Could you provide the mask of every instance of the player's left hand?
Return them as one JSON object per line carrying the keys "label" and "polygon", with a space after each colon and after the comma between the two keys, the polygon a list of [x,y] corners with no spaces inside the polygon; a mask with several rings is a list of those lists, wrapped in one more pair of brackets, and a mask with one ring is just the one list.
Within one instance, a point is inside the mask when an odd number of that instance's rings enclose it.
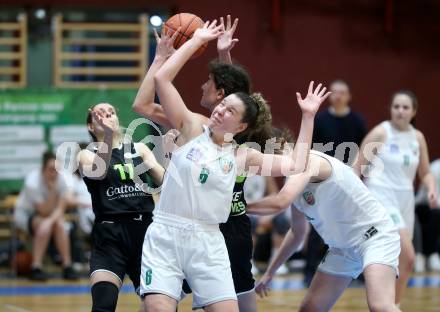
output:
{"label": "player's left hand", "polygon": [[238,18],[235,18],[233,24],[231,24],[231,16],[227,14],[226,21],[226,26],[225,26],[223,17],[220,17],[220,23],[221,29],[224,33],[218,37],[217,44],[217,50],[220,52],[229,52],[235,45],[239,40],[237,38],[233,38],[236,29],[238,24]]}
{"label": "player's left hand", "polygon": [[322,89],[322,85],[320,82],[317,87],[313,90],[314,86],[314,82],[312,80],[309,85],[308,92],[304,100],[299,92],[296,93],[298,103],[302,111],[303,115],[307,114],[311,116],[314,116],[318,110],[320,106],[327,98],[331,93],[331,92],[324,93],[328,90],[324,86]]}

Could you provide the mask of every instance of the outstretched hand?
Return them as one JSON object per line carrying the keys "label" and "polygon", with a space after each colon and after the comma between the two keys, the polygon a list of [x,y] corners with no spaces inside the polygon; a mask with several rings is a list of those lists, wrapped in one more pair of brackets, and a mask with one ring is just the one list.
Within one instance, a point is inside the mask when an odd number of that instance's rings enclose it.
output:
{"label": "outstretched hand", "polygon": [[236,29],[238,24],[238,18],[235,18],[233,24],[231,24],[231,16],[227,14],[226,20],[227,20],[226,24],[226,28],[225,26],[223,17],[220,17],[220,22],[221,30],[224,32],[218,37],[217,44],[217,50],[220,52],[229,52],[235,45],[239,40],[237,38],[233,38]]}
{"label": "outstretched hand", "polygon": [[197,39],[204,43],[208,42],[217,38],[221,35],[223,34],[222,25],[217,25],[217,20],[215,20],[211,22],[209,21],[205,22],[204,26],[202,28],[198,28],[194,33],[193,35],[193,39]]}
{"label": "outstretched hand", "polygon": [[271,276],[267,275],[267,273],[265,273],[257,284],[255,288],[256,293],[262,298],[267,297],[270,289],[269,284],[271,282],[272,278]]}
{"label": "outstretched hand", "polygon": [[170,30],[167,31],[165,25],[163,28],[162,26],[161,36],[159,36],[155,28],[154,31],[153,29],[157,45],[156,46],[156,56],[162,57],[166,59],[170,57],[175,51],[175,49],[173,45],[175,40],[177,37],[181,28],[180,26],[174,33]]}
{"label": "outstretched hand", "polygon": [[303,115],[308,114],[314,116],[318,110],[320,106],[331,93],[330,91],[326,93],[326,87],[322,88],[322,83],[318,84],[315,90],[313,90],[314,84],[312,80],[309,85],[308,92],[305,98],[303,100],[299,92],[296,93],[298,103],[302,111]]}

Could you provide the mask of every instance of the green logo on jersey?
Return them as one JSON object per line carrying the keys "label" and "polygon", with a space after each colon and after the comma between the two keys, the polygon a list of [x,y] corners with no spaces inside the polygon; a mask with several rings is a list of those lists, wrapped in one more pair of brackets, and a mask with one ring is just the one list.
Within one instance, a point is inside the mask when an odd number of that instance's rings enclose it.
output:
{"label": "green logo on jersey", "polygon": [[236,214],[240,213],[244,211],[246,207],[244,203],[241,201],[239,202],[232,202],[231,205],[231,212],[232,214]]}
{"label": "green logo on jersey", "polygon": [[242,183],[246,180],[246,176],[244,175],[242,176],[237,176],[236,179],[235,183]]}
{"label": "green logo on jersey", "polygon": [[202,185],[203,184],[207,181],[209,174],[209,170],[207,168],[203,167],[200,173],[199,177],[199,181]]}
{"label": "green logo on jersey", "polygon": [[132,181],[134,174],[134,169],[133,164],[117,164],[113,166],[114,170],[117,170],[119,173],[121,180],[124,181],[127,179],[126,173],[128,172],[129,176],[129,180],[130,178]]}
{"label": "green logo on jersey", "polygon": [[407,167],[410,165],[410,156],[408,155],[403,155],[404,161],[403,165]]}
{"label": "green logo on jersey", "polygon": [[152,269],[150,269],[146,271],[146,274],[145,279],[146,285],[150,285],[152,281]]}

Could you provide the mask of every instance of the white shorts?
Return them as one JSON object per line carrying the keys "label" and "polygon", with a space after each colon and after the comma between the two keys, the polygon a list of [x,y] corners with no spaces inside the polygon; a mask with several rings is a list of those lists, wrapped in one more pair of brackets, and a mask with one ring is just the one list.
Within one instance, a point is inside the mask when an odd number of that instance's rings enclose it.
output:
{"label": "white shorts", "polygon": [[400,191],[373,185],[369,185],[368,187],[371,192],[376,199],[386,208],[393,221],[395,225],[398,229],[407,229],[410,234],[412,240],[414,228],[415,212],[415,201],[414,194],[413,190],[406,190]]}
{"label": "white shorts", "polygon": [[141,296],[150,293],[158,293],[166,295],[179,301],[181,297],[183,279],[186,279],[193,292],[193,309],[200,308],[218,302],[226,300],[237,300],[231,272],[229,258],[225,243],[224,238],[217,225],[211,225],[195,223],[190,220],[174,216],[167,218],[162,215],[155,215],[153,223],[149,227],[146,234],[143,247],[141,274],[141,287],[140,292]]}
{"label": "white shorts", "polygon": [[346,276],[356,278],[361,274],[368,265],[373,264],[382,264],[390,266],[395,269],[397,277],[398,275],[398,266],[400,250],[400,237],[396,229],[382,233],[378,233],[357,246],[345,249],[330,247],[320,264],[318,270],[324,273],[340,276]]}

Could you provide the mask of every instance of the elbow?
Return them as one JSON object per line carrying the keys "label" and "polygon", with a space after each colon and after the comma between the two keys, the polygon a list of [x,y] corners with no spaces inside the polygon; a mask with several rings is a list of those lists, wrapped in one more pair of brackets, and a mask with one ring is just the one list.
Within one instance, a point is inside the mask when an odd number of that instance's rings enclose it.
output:
{"label": "elbow", "polygon": [[277,213],[281,212],[285,210],[289,207],[291,203],[288,197],[283,194],[279,194],[277,197],[277,199],[274,204],[274,208],[277,212]]}
{"label": "elbow", "polygon": [[160,70],[154,75],[153,80],[154,78],[154,82],[156,86],[156,87],[161,84],[165,81],[165,77],[163,73]]}

